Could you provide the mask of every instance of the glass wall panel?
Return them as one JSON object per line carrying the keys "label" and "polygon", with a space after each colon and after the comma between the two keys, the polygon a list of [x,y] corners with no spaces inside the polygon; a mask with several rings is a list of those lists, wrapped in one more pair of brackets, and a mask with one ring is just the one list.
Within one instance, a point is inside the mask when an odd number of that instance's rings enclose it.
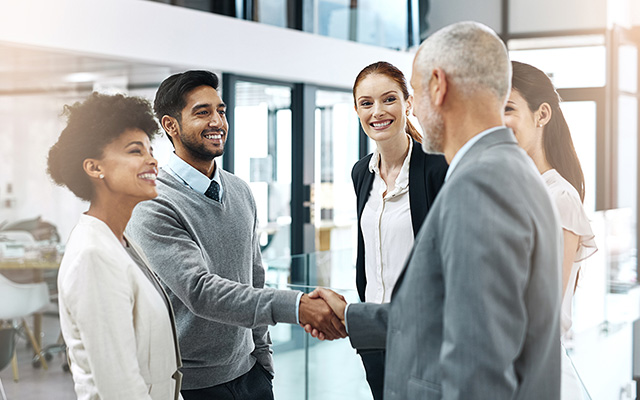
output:
{"label": "glass wall panel", "polygon": [[240,81],[236,83],[235,133],[234,173],[248,183],[256,200],[260,237],[260,244],[265,258],[276,258],[290,255],[290,234],[291,214],[290,210],[291,192],[291,88],[283,86]]}
{"label": "glass wall panel", "polygon": [[253,0],[254,14],[253,20],[263,23],[284,28],[288,27],[287,19],[288,9],[287,5],[288,1],[286,0]]}
{"label": "glass wall panel", "polygon": [[617,205],[620,209],[628,207],[635,208],[637,192],[637,171],[638,165],[637,161],[638,119],[637,115],[638,109],[637,98],[630,96],[623,95],[619,97],[618,106],[618,149],[617,168],[618,172]]}
{"label": "glass wall panel", "polygon": [[[351,177],[351,170],[359,155],[359,139],[358,120],[353,108],[352,94],[345,92],[318,90],[316,94],[315,129],[315,195],[314,224],[316,228],[316,248],[321,251],[332,249],[352,249],[356,247],[356,200]],[[338,285],[338,281],[345,276],[335,268],[351,267],[354,262],[348,257],[341,260],[323,260],[324,268],[318,268],[318,280],[321,285]],[[347,281],[353,280],[355,276],[348,276]]]}
{"label": "glass wall panel", "polygon": [[326,36],[355,41],[362,43],[398,49],[406,49],[408,45],[408,1],[401,1],[383,2],[375,0],[361,0],[356,2],[349,0],[314,0],[314,33]]}

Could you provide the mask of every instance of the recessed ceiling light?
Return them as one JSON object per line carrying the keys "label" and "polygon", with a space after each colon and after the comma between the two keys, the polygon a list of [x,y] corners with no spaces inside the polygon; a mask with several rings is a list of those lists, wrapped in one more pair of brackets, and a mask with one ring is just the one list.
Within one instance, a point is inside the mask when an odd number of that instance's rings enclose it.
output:
{"label": "recessed ceiling light", "polygon": [[79,72],[75,73],[67,74],[64,79],[65,81],[70,82],[80,83],[81,82],[88,82],[95,81],[97,78],[97,74],[93,73],[85,72]]}

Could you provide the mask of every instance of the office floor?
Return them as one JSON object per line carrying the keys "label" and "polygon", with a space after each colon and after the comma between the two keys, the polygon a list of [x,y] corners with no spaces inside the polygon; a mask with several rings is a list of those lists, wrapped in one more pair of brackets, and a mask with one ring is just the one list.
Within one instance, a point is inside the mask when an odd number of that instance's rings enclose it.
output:
{"label": "office floor", "polygon": [[[33,367],[31,363],[33,353],[26,340],[22,338],[17,341],[17,350],[19,377],[19,382],[14,382],[11,366],[9,366],[0,372],[0,377],[6,393],[9,400],[71,400],[76,398],[73,388],[73,381],[70,373],[63,371],[62,366],[65,360],[62,354],[56,354],[48,364],[48,370]],[[43,335],[42,340],[44,345],[55,343],[60,331],[57,318],[45,315],[43,319]]]}
{"label": "office floor", "polygon": [[[334,400],[370,400],[371,396],[365,381],[359,358],[346,340],[318,343],[309,348],[309,400],[329,399]],[[0,376],[9,400],[76,400],[71,374],[62,370],[64,359],[60,354],[54,355],[47,370],[32,368],[32,352],[25,339],[19,339],[17,345],[20,382],[14,382],[10,365],[0,372]],[[305,386],[305,349],[297,349],[278,353],[273,356],[277,374],[274,391],[277,400],[304,400]],[[43,345],[55,343],[59,333],[59,326],[57,318],[47,315],[43,319]],[[290,329],[286,324],[271,329]]]}
{"label": "office floor", "polygon": [[[571,356],[590,393],[593,400],[629,399],[635,398],[635,388],[631,388],[631,328],[629,322],[618,322],[610,325],[607,335],[595,327],[579,331],[574,339]],[[308,388],[310,400],[330,399],[335,400],[370,400],[371,396],[364,380],[364,374],[358,357],[345,339],[332,342],[318,343],[309,347],[308,360]],[[0,372],[0,376],[9,400],[75,400],[71,375],[62,370],[63,357],[57,355],[50,361],[48,370],[34,369],[31,364],[31,349],[27,347],[25,339],[20,339],[17,346],[20,381],[14,383],[10,366]],[[305,349],[276,352],[274,358],[277,374],[274,391],[278,400],[304,400],[305,386]],[[640,288],[616,300],[609,300],[611,308],[618,310],[637,310],[640,297]],[[54,316],[44,316],[43,321],[43,344],[55,343],[59,333],[58,319]],[[278,336],[278,330],[286,330],[286,325],[274,326],[272,336]]]}

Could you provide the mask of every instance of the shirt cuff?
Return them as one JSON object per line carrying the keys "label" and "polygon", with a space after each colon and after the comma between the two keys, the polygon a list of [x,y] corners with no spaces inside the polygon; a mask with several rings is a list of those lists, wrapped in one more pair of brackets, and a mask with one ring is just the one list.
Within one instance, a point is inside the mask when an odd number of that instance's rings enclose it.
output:
{"label": "shirt cuff", "polygon": [[301,298],[303,294],[303,292],[300,292],[297,297],[296,305],[296,309],[295,313],[296,317],[296,321],[297,325],[300,325],[299,316],[299,311]]}
{"label": "shirt cuff", "polygon": [[347,303],[344,310],[344,319],[345,329],[348,335],[349,332],[347,318],[348,309],[350,305],[350,303]]}

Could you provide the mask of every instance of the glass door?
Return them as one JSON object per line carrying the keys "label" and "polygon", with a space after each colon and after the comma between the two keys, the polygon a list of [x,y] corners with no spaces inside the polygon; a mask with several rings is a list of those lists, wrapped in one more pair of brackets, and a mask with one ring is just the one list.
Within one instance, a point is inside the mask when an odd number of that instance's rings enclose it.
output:
{"label": "glass door", "polygon": [[[235,85],[235,100],[233,120],[233,172],[249,184],[256,202],[261,248],[264,259],[274,259],[290,256],[291,192],[291,88],[287,86],[236,80]],[[288,271],[281,276],[277,281],[288,278]]]}
{"label": "glass door", "polygon": [[349,288],[355,285],[355,252],[351,250],[356,248],[356,199],[351,178],[352,167],[359,160],[359,122],[354,109],[352,95],[348,92],[317,89],[315,99],[315,114],[314,197],[313,223],[316,229],[316,248],[322,256],[317,259],[317,277],[319,285]]}

